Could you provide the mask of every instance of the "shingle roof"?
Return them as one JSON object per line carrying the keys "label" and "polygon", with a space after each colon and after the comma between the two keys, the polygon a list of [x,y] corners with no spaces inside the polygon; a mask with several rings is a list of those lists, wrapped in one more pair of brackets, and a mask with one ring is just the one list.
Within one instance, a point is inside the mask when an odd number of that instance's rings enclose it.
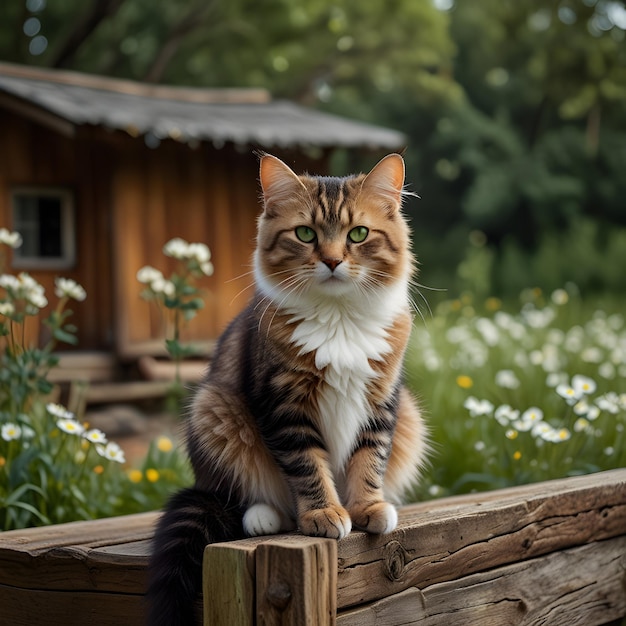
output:
{"label": "shingle roof", "polygon": [[77,73],[0,63],[0,91],[76,126],[91,125],[126,131],[131,134],[174,139],[186,142],[208,141],[219,147],[227,143],[259,146],[265,148],[317,147],[322,148],[340,147],[396,150],[405,144],[407,138],[399,132],[306,108],[284,100],[273,101],[264,89],[208,89],[164,87]]}

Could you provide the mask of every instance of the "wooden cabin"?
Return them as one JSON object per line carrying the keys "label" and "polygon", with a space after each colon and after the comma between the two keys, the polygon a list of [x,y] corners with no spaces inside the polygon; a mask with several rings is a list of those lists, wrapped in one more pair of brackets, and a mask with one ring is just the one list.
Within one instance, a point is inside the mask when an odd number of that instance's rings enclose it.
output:
{"label": "wooden cabin", "polygon": [[[169,275],[174,263],[162,254],[162,246],[174,236],[210,246],[215,272],[199,284],[206,291],[206,306],[184,330],[184,341],[209,343],[245,304],[250,294],[250,264],[259,205],[257,150],[272,152],[297,169],[325,173],[334,149],[383,152],[401,149],[405,139],[401,133],[310,110],[286,101],[273,101],[266,91],[257,89],[204,89],[157,86],[76,73],[0,63],[0,227],[21,231],[28,243],[10,255],[6,272],[27,271],[52,294],[55,275],[73,278],[87,290],[87,300],[72,305],[79,334],[78,350],[112,355],[121,363],[163,353],[164,324],[155,306],[139,298],[142,288],[135,275],[143,265],[153,265]],[[36,321],[31,319],[29,331],[40,341],[45,341],[45,328],[32,328]]]}

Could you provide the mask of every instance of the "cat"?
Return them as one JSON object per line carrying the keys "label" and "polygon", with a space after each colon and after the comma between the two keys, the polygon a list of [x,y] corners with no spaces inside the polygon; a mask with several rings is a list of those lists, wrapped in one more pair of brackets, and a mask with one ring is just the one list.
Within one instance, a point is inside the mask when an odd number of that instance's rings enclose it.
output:
{"label": "cat", "polygon": [[404,183],[404,162],[400,155],[390,154],[369,172],[344,178],[297,175],[275,156],[262,155],[259,168],[264,210],[259,219],[254,265],[256,292],[247,308],[234,319],[220,338],[206,378],[196,391],[187,425],[187,448],[195,475],[195,485],[173,496],[157,526],[149,572],[149,625],[194,624],[194,603],[201,586],[201,566],[205,544],[297,529],[307,535],[342,539],[354,528],[377,534],[390,533],[398,524],[395,506],[417,478],[428,451],[426,428],[419,407],[402,383],[402,362],[412,323],[409,288],[415,269],[407,223],[401,212]]}

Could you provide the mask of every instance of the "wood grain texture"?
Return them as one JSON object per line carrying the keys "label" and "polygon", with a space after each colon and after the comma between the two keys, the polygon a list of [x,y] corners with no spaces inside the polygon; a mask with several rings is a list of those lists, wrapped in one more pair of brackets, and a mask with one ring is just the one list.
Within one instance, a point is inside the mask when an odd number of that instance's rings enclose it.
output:
{"label": "wood grain texture", "polygon": [[367,606],[350,610],[338,615],[337,626],[444,626],[451,624],[490,626],[537,626],[549,624],[553,626],[591,626],[603,624],[626,615],[626,536],[600,542],[596,542],[447,582],[435,584],[423,589],[411,588]]}
{"label": "wood grain texture", "polygon": [[210,545],[205,551],[203,570],[203,617],[205,626],[253,626],[255,617],[255,549],[250,546],[234,546],[229,543],[219,543]]}
{"label": "wood grain texture", "polygon": [[294,542],[288,541],[276,541],[264,543],[258,546],[256,558],[257,626],[297,625],[302,626],[334,626],[336,617],[336,582],[337,544],[335,540],[307,537]]}
{"label": "wood grain texture", "polygon": [[343,608],[377,600],[414,586],[421,588],[478,572],[591,542],[626,534],[626,468],[592,475],[553,481],[481,494],[425,503],[403,508],[397,530],[384,537],[369,536],[362,533],[353,533],[339,543],[338,606]]}

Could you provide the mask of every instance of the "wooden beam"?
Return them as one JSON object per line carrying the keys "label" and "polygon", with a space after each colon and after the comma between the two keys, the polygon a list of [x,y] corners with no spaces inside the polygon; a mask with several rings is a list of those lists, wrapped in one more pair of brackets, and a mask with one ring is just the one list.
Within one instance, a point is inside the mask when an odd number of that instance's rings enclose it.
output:
{"label": "wooden beam", "polygon": [[203,570],[204,626],[255,626],[255,551],[253,546],[241,546],[230,543],[218,543],[207,547],[204,557]]}
{"label": "wooden beam", "polygon": [[3,107],[51,130],[65,137],[73,138],[76,134],[76,126],[72,123],[60,117],[22,99],[5,93],[0,93],[0,107]]}
{"label": "wooden beam", "polygon": [[257,549],[256,566],[257,622],[258,626],[276,626],[290,624],[301,626],[334,626],[336,619],[337,543],[335,540],[310,537],[299,537],[297,541],[279,540],[260,544]]}
{"label": "wooden beam", "polygon": [[624,573],[626,569],[626,535],[609,540],[593,543],[480,573],[419,589],[414,587],[364,607],[349,610],[338,615],[337,626],[440,626],[450,624],[467,624],[521,626],[570,626],[574,625],[589,626],[604,624],[626,615],[626,593],[624,589]]}
{"label": "wooden beam", "polygon": [[422,587],[575,546],[624,534],[626,527],[626,468],[591,475],[540,483],[493,492],[424,503],[403,509],[399,528],[389,535],[378,538],[355,532],[339,543],[338,606],[342,608],[377,600],[413,586]]}

